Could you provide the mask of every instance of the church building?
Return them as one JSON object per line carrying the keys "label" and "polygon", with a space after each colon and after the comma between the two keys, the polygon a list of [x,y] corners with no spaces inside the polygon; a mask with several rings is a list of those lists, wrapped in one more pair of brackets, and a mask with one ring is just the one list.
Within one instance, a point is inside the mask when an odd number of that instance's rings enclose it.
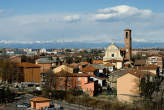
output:
{"label": "church building", "polygon": [[104,64],[106,64],[110,63],[115,65],[115,68],[120,69],[124,66],[123,65],[127,64],[131,62],[132,52],[132,44],[131,31],[130,29],[126,29],[125,31],[124,29],[124,36],[125,36],[124,38],[125,48],[122,48],[118,47],[113,43],[110,45],[108,47],[105,52],[105,56],[103,58]]}

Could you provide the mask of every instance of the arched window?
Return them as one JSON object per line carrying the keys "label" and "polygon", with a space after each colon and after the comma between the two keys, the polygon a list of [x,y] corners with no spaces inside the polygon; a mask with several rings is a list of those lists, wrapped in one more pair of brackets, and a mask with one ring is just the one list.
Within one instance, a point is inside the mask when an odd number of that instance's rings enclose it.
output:
{"label": "arched window", "polygon": [[128,38],[128,32],[126,32],[126,38]]}

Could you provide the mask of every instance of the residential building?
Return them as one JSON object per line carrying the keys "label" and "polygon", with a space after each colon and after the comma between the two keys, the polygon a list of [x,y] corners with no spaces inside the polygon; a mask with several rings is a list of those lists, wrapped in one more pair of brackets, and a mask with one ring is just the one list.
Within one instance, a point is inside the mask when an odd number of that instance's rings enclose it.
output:
{"label": "residential building", "polygon": [[149,72],[150,72],[156,75],[158,71],[159,67],[157,65],[151,64],[149,65],[148,65],[137,67],[137,69],[142,71]]}
{"label": "residential building", "polygon": [[78,73],[79,69],[79,67],[75,65],[71,64],[72,65],[62,65],[57,67],[52,70],[54,73],[57,73],[63,70],[70,73]]}
{"label": "residential building", "polygon": [[12,56],[9,58],[11,62],[16,63],[21,63],[21,57],[19,56]]}
{"label": "residential building", "polygon": [[41,79],[41,74],[40,76],[41,71],[40,70],[40,66],[38,65],[27,62],[24,62],[17,65],[17,74],[15,75],[18,75],[17,80],[19,82],[29,82],[40,83]]}
{"label": "residential building", "polygon": [[151,64],[156,65],[157,65],[162,73],[164,65],[164,60],[163,56],[150,56],[152,57],[148,57],[147,62],[148,65],[153,65]]}
{"label": "residential building", "polygon": [[35,61],[35,65],[36,64],[41,66],[41,72],[44,73],[48,72],[49,71],[54,67],[59,66],[57,65],[63,64],[54,57],[41,57]]}
{"label": "residential building", "polygon": [[141,98],[140,95],[140,87],[139,85],[142,78],[146,78],[147,75],[149,75],[151,79],[152,82],[154,76],[156,76],[153,73],[149,72],[145,72],[138,70],[130,70],[129,72],[125,74],[118,78],[117,79],[117,97],[119,101],[132,102],[135,100],[136,101],[140,99]]}
{"label": "residential building", "polygon": [[51,102],[51,99],[46,98],[42,97],[38,97],[30,99],[31,107],[31,109],[41,110],[45,109],[50,106]]}
{"label": "residential building", "polygon": [[81,72],[86,73],[90,75],[94,75],[95,73],[99,71],[98,69],[90,65],[87,66],[83,68],[81,68]]}
{"label": "residential building", "polygon": [[141,66],[145,66],[146,64],[146,59],[136,59],[134,63],[134,66],[138,67]]}
{"label": "residential building", "polygon": [[90,82],[89,78],[93,75],[89,75],[85,73],[69,73],[65,71],[60,71],[59,73],[55,73],[54,76],[56,80],[56,85],[55,89],[58,90],[82,90],[82,91],[87,93],[89,96],[93,96],[97,94],[98,88],[98,81],[94,81]]}

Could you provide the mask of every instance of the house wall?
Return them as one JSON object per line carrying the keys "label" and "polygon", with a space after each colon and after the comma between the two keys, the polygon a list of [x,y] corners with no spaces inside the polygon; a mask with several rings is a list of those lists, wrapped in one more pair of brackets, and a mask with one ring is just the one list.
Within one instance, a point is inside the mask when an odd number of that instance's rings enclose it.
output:
{"label": "house wall", "polygon": [[123,68],[122,67],[122,62],[117,62],[116,64],[116,68],[119,69]]}
{"label": "house wall", "polygon": [[139,96],[139,78],[133,75],[128,73],[128,74],[125,75],[117,79],[117,97],[119,101],[125,101],[130,102],[131,100],[131,96]]}
{"label": "house wall", "polygon": [[17,63],[21,63],[21,57],[11,57],[10,60],[12,62]]}
{"label": "house wall", "polygon": [[57,82],[56,89],[59,90],[65,90],[68,89],[66,90],[77,89],[82,89],[82,86],[86,84],[87,82],[88,84],[88,77],[60,77],[56,78],[56,84]]}
{"label": "house wall", "polygon": [[88,83],[82,86],[83,91],[85,92],[90,96],[94,96],[95,88],[95,82],[90,82],[92,83]]}
{"label": "house wall", "polygon": [[[66,77],[68,78],[64,77],[58,77],[57,79],[57,83],[56,90],[64,90],[68,89],[66,90],[76,89],[80,89],[84,92],[85,92],[90,96],[94,96],[97,90],[98,84],[98,81],[96,81],[97,83],[93,82],[89,83],[88,81],[88,77]],[[67,82],[66,84],[66,80],[67,78]]]}
{"label": "house wall", "polygon": [[24,68],[24,82],[31,82],[40,83],[41,79],[40,72],[41,74],[40,69],[41,68]]}
{"label": "house wall", "polygon": [[54,69],[53,70],[54,73],[57,73],[63,70],[67,72],[72,73],[74,72],[73,68],[69,67],[65,65],[62,65]]}
{"label": "house wall", "polygon": [[49,71],[51,69],[52,65],[53,64],[39,64],[35,63],[40,66],[41,66],[40,71],[44,73]]}
{"label": "house wall", "polygon": [[48,101],[49,102],[45,101],[47,102],[31,102],[31,108],[34,109],[40,109],[45,108],[50,106],[50,102]]}

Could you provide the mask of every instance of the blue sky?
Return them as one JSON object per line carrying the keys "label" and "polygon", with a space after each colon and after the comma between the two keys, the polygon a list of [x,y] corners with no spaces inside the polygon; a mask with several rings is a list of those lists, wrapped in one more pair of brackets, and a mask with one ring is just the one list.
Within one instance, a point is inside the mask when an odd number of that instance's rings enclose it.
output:
{"label": "blue sky", "polygon": [[123,30],[126,28],[131,28],[133,31],[133,40],[137,42],[164,42],[163,34],[164,36],[164,8],[162,5],[164,4],[164,0],[146,0],[0,0],[0,40],[21,41],[28,41],[26,42],[35,41],[65,41],[100,42],[123,42]]}
{"label": "blue sky", "polygon": [[40,13],[59,12],[79,12],[84,11],[86,12],[91,11],[95,11],[96,9],[110,7],[118,5],[127,5],[134,6],[138,8],[149,9],[151,9],[156,12],[163,12],[164,10],[164,6],[163,8],[164,1],[162,0],[158,0],[158,3],[157,0],[0,0],[0,7],[3,9],[10,9],[15,11],[15,13],[19,13],[23,14],[28,13]]}

